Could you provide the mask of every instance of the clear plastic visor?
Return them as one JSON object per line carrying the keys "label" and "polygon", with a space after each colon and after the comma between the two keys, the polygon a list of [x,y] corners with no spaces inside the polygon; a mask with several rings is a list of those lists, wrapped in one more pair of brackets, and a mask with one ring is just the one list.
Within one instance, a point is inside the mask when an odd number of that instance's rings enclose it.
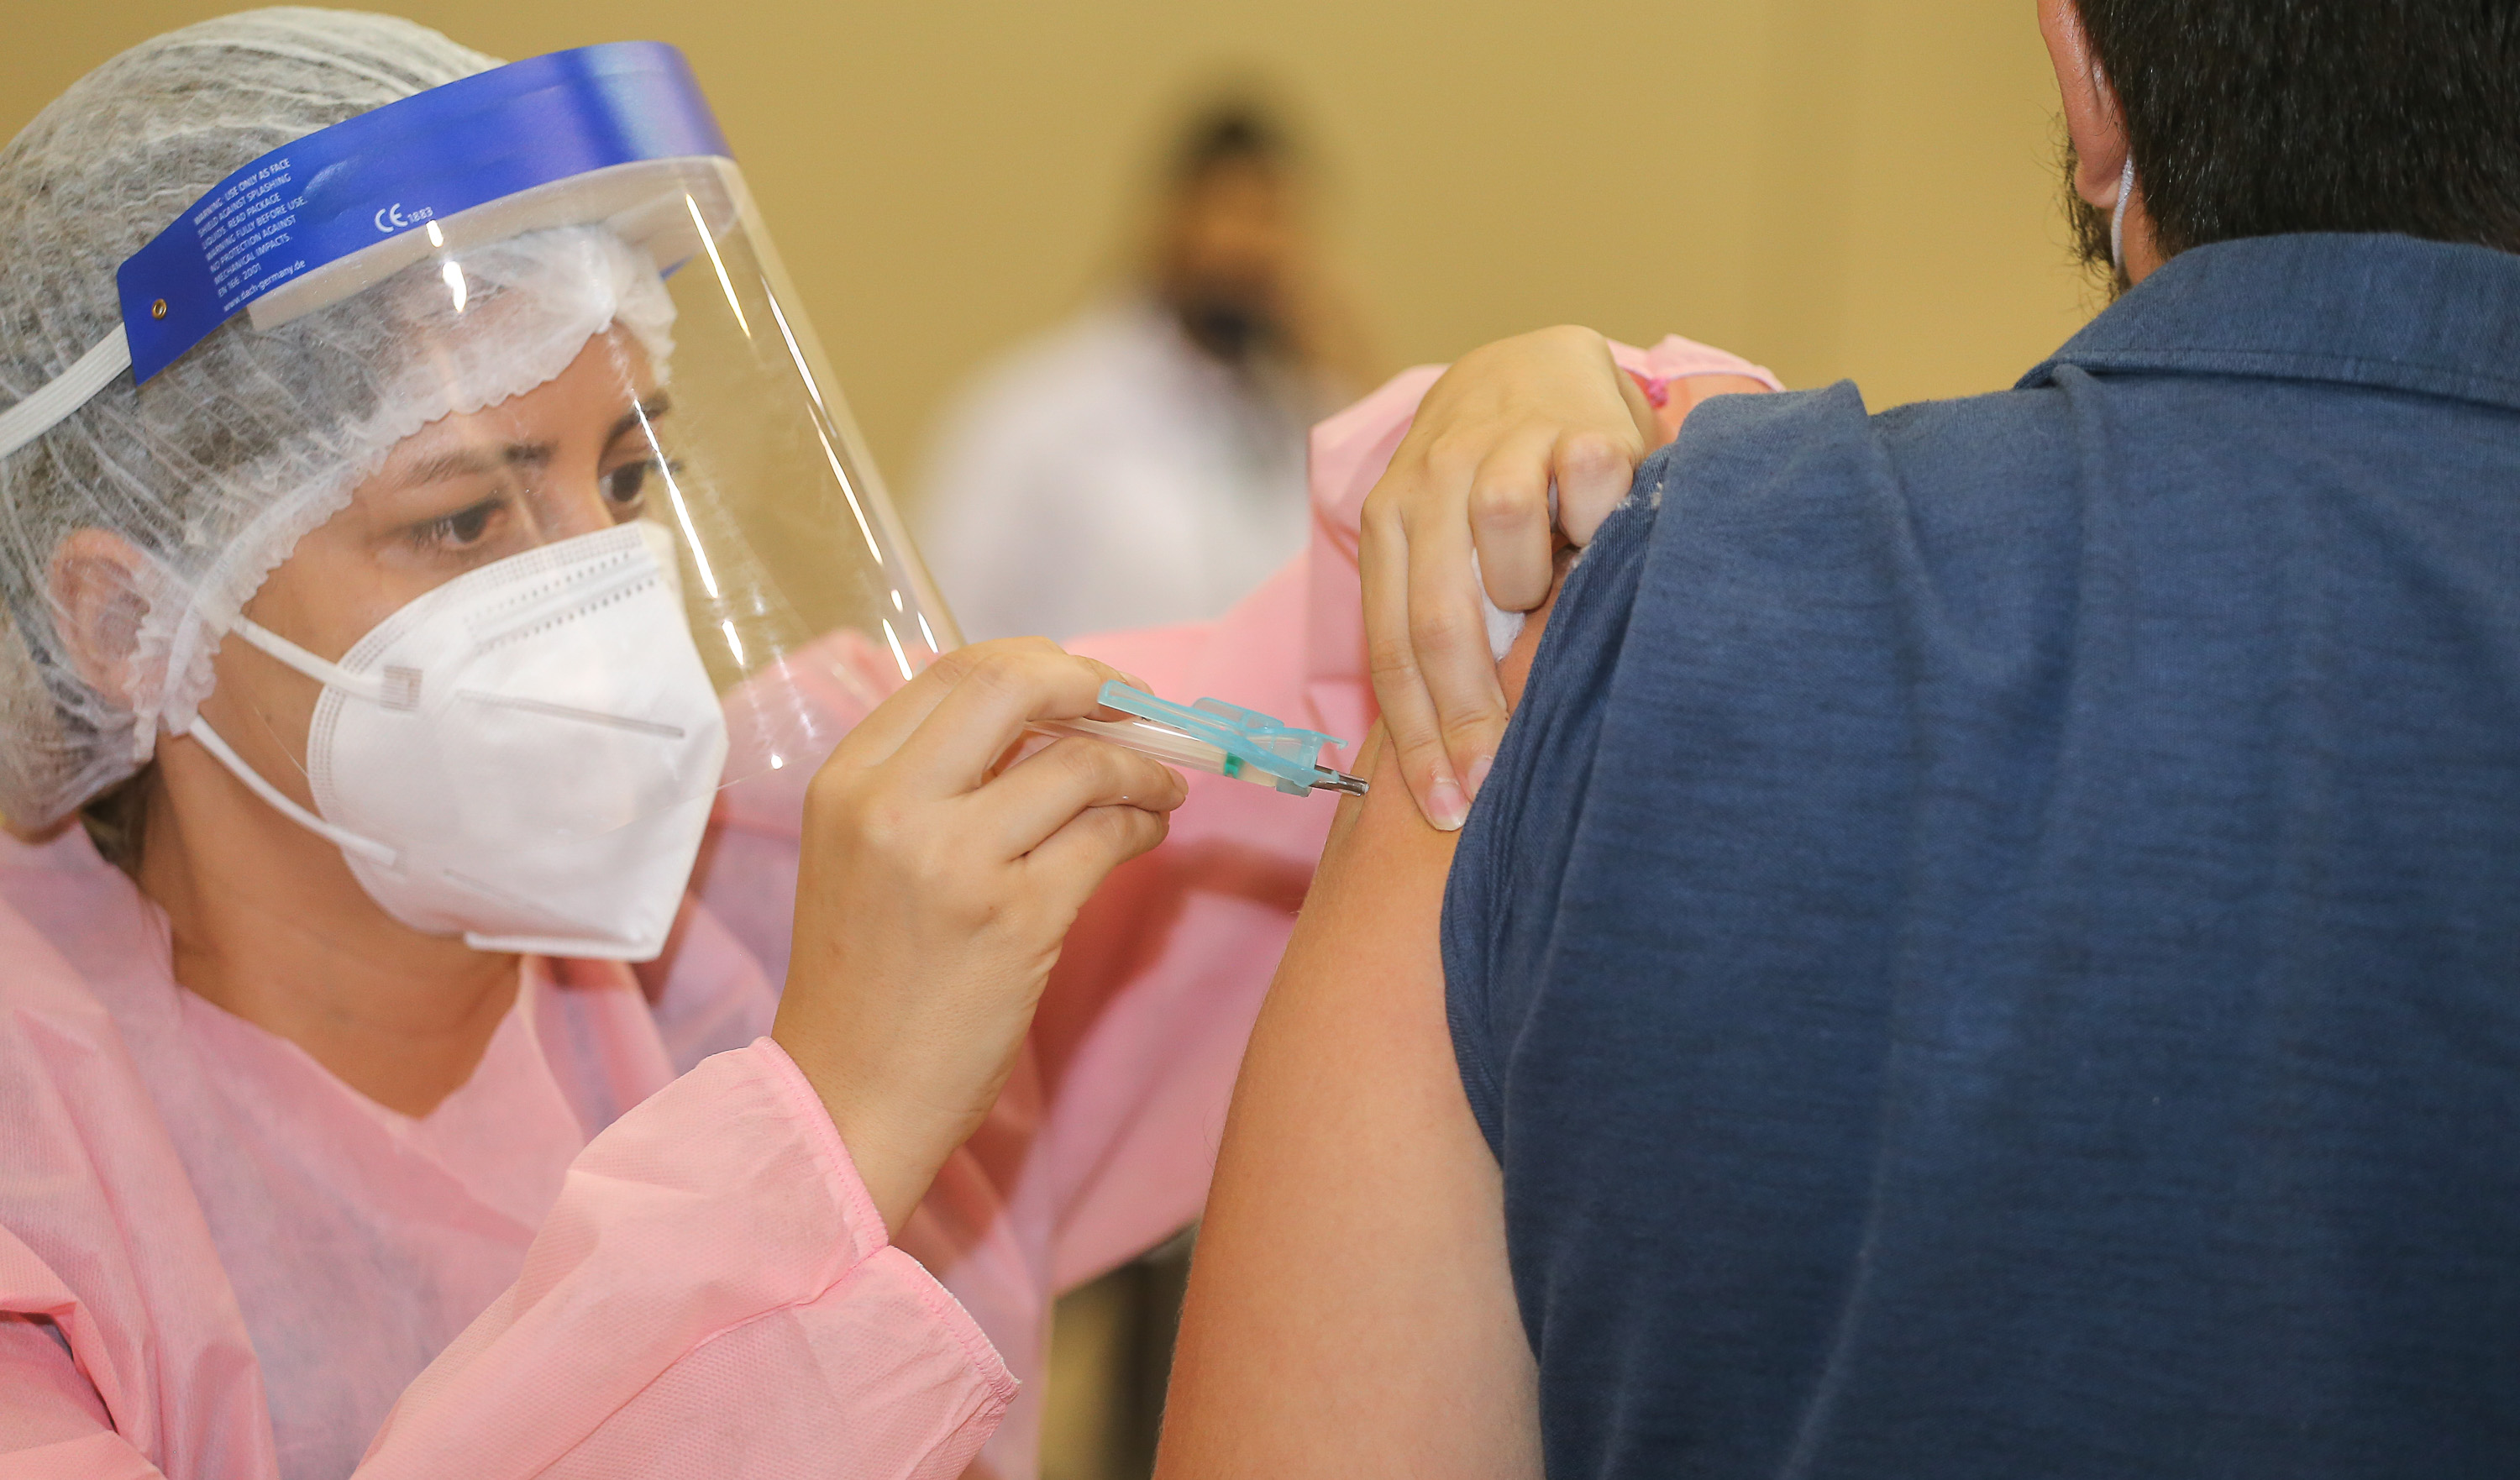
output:
{"label": "clear plastic visor", "polygon": [[449,409],[394,440],[342,490],[330,491],[226,628],[202,718],[262,777],[350,833],[426,834],[451,849],[581,844],[798,768],[809,774],[858,717],[959,638],[873,469],[735,166],[703,158],[642,167],[599,183],[600,212],[487,206],[499,236],[462,218],[396,240],[400,259],[365,264],[374,281],[255,305],[256,324],[287,322],[355,298],[408,329],[409,403]]}

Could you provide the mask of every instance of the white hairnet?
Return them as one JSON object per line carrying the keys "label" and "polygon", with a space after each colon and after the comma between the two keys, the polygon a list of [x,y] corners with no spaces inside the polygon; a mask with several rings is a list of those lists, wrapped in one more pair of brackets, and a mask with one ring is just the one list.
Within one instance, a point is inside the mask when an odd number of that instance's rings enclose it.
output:
{"label": "white hairnet", "polygon": [[[542,231],[462,253],[466,299],[457,302],[436,262],[422,262],[367,292],[262,333],[238,315],[141,387],[124,375],[37,440],[0,461],[0,582],[12,642],[0,643],[0,816],[19,829],[44,828],[140,768],[161,729],[182,734],[212,686],[211,653],[239,608],[306,532],[338,511],[396,442],[444,416],[488,407],[559,376],[594,336],[616,322],[638,336],[662,375],[673,308],[652,262],[599,227]],[[115,58],[73,85],[0,152],[0,403],[5,409],[43,386],[119,324],[115,268],[232,170],[309,132],[498,64],[427,28],[392,18],[306,9],[269,9],[230,17],[162,35]],[[49,567],[65,537],[82,528],[108,530],[141,551],[153,567],[139,583],[115,694],[89,682],[61,633]]]}

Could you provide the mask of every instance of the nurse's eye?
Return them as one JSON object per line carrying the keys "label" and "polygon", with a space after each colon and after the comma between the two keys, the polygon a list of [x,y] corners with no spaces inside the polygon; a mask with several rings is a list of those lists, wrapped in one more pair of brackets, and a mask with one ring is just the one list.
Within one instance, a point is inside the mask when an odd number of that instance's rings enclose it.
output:
{"label": "nurse's eye", "polygon": [[428,552],[461,554],[478,548],[490,534],[506,507],[506,496],[494,495],[447,515],[413,525],[409,531],[411,542]]}
{"label": "nurse's eye", "polygon": [[602,480],[604,495],[618,519],[636,516],[644,504],[648,479],[660,466],[659,459],[650,458],[615,469],[604,474]]}

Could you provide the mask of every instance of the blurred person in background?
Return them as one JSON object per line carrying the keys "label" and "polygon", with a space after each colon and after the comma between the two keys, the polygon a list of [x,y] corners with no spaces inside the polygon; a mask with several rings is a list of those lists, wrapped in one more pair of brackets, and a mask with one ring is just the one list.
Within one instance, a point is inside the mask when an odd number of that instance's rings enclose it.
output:
{"label": "blurred person in background", "polygon": [[1297,552],[1305,532],[1304,428],[1372,382],[1354,324],[1342,303],[1323,290],[1309,212],[1310,177],[1282,123],[1256,104],[1229,100],[1206,108],[1176,144],[1135,282],[985,371],[944,418],[920,516],[922,550],[971,636],[1078,633],[1215,618]]}

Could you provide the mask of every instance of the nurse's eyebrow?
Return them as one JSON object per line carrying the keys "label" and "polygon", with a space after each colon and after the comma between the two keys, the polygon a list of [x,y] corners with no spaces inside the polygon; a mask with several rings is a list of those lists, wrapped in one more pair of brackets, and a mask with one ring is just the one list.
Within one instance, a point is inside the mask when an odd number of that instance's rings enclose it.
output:
{"label": "nurse's eyebrow", "polygon": [[660,391],[636,404],[614,424],[607,438],[608,448],[625,434],[645,422],[652,424],[665,417],[673,409],[670,394]]}
{"label": "nurse's eyebrow", "polygon": [[437,481],[485,473],[504,468],[548,464],[557,450],[551,442],[510,443],[499,447],[465,447],[419,462],[401,480],[405,486],[416,486]]}
{"label": "nurse's eyebrow", "polygon": [[[497,447],[463,447],[418,462],[400,481],[406,486],[416,486],[448,479],[478,475],[504,468],[547,465],[556,454],[555,444],[548,442],[512,443]],[[671,397],[661,392],[637,404],[617,421],[608,432],[606,442],[608,447],[645,421],[652,424],[671,411]]]}

